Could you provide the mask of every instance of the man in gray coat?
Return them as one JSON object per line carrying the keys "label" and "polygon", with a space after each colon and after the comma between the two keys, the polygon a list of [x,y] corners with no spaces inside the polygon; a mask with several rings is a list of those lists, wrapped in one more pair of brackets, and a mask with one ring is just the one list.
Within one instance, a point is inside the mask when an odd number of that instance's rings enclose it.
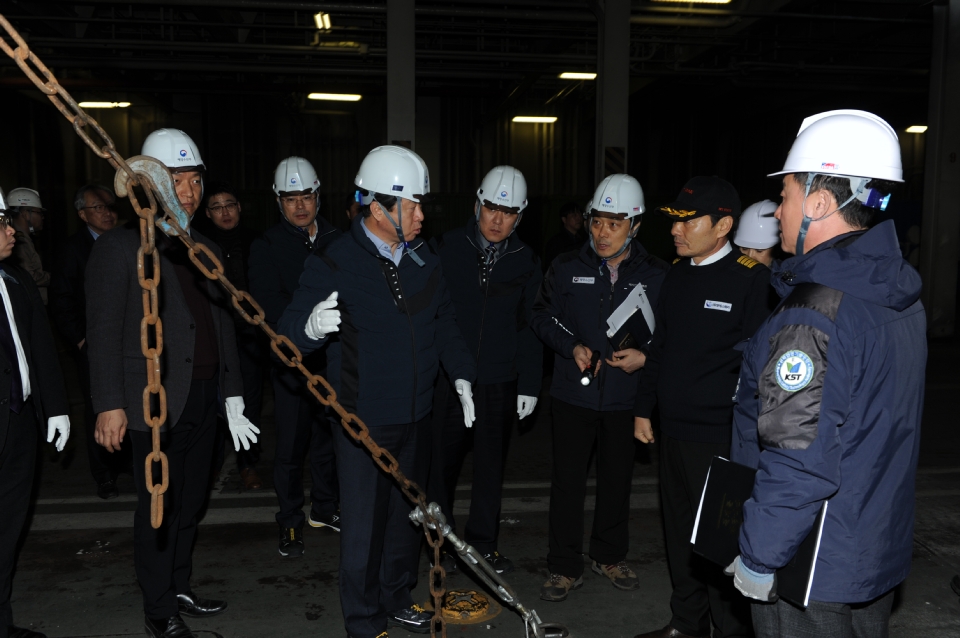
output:
{"label": "man in gray coat", "polygon": [[[189,638],[194,636],[179,615],[199,617],[218,614],[226,608],[226,602],[198,598],[190,589],[191,556],[200,511],[207,497],[220,397],[225,397],[225,411],[236,448],[256,441],[257,429],[243,415],[242,382],[234,327],[225,297],[218,284],[204,278],[190,261],[182,242],[157,232],[161,274],[159,292],[164,341],[160,364],[167,402],[167,419],[161,431],[161,449],[168,457],[169,479],[161,528],[151,528],[151,496],[145,484],[145,462],[152,449],[152,435],[143,415],[143,394],[147,381],[145,360],[141,350],[140,325],[143,318],[142,293],[137,274],[137,252],[140,245],[139,233],[132,228],[118,228],[103,234],[94,245],[86,272],[88,339],[92,403],[97,416],[96,441],[111,452],[118,450],[125,431],[130,428],[134,472],[139,498],[134,527],[136,573],[143,593],[146,635],[155,638]],[[172,170],[177,195],[184,210],[192,217],[201,200],[203,163],[193,142],[182,130],[162,129],[149,135],[141,154],[157,158]],[[190,235],[220,258],[216,244],[191,229]],[[153,483],[160,482],[159,463],[153,463]]]}

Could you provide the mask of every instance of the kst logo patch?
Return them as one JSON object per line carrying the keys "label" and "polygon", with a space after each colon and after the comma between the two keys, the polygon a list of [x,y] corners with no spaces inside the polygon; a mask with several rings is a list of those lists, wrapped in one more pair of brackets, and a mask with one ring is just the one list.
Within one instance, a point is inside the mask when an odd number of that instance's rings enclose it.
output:
{"label": "kst logo patch", "polygon": [[705,300],[704,308],[718,310],[726,312],[730,312],[732,309],[732,304],[725,302],[715,301],[709,300]]}

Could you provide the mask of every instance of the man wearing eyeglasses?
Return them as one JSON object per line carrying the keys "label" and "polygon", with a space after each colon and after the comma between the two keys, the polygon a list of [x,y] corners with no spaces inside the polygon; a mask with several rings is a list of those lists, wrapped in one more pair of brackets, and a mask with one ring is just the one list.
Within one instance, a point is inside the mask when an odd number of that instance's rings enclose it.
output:
{"label": "man wearing eyeglasses", "polygon": [[43,230],[45,213],[38,192],[32,189],[20,187],[12,190],[8,195],[9,212],[15,231],[16,244],[13,255],[14,261],[31,275],[39,290],[45,306],[48,299],[48,289],[51,279],[51,274],[43,269],[42,261],[31,236]]}
{"label": "man wearing eyeglasses", "polygon": [[123,447],[123,456],[111,455],[95,441],[95,419],[90,390],[89,364],[86,345],[86,299],[84,275],[92,248],[98,237],[116,226],[118,217],[113,208],[115,198],[111,190],[95,184],[86,184],[77,191],[74,202],[79,217],[85,225],[67,240],[52,274],[49,292],[49,304],[53,323],[67,342],[76,347],[69,349],[77,364],[78,375],[85,404],[86,443],[91,473],[97,485],[97,495],[104,500],[119,496],[116,481],[118,471],[131,462],[128,446]]}
{"label": "man wearing eyeglasses", "polygon": [[[319,405],[307,390],[302,376],[271,355],[273,363],[271,373],[275,396],[276,450],[274,469],[274,483],[279,503],[276,519],[279,526],[279,554],[285,557],[300,557],[304,552],[302,531],[306,518],[303,513],[304,491],[302,478],[304,457],[309,448],[311,480],[311,508],[308,521],[311,527],[320,528],[326,532],[339,532],[339,494],[330,425]],[[281,214],[280,222],[268,230],[251,247],[249,275],[251,292],[264,309],[268,324],[275,329],[299,285],[307,257],[321,249],[341,233],[328,221],[318,215],[320,182],[314,168],[308,160],[294,156],[282,160],[276,168],[273,188]],[[326,355],[322,350],[304,360],[306,367],[318,374],[326,374]]]}

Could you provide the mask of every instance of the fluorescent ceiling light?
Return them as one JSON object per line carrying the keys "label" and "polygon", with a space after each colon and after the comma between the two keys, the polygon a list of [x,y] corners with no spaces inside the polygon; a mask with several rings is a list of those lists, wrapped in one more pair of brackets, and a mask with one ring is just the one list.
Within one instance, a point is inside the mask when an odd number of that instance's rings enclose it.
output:
{"label": "fluorescent ceiling light", "polygon": [[905,132],[910,133],[920,134],[926,132],[928,128],[926,125],[914,125],[907,128]]}
{"label": "fluorescent ceiling light", "polygon": [[127,102],[111,102],[89,101],[79,102],[81,108],[93,109],[102,108],[125,108],[131,106],[131,103]]}
{"label": "fluorescent ceiling light", "polygon": [[557,117],[553,116],[516,116],[511,120],[516,123],[556,123]]}
{"label": "fluorescent ceiling light", "polygon": [[317,29],[326,30],[331,30],[331,19],[330,14],[322,12],[317,12],[314,16],[316,27]]}
{"label": "fluorescent ceiling light", "polygon": [[307,98],[314,100],[334,101],[351,102],[355,102],[361,100],[362,96],[358,94],[347,94],[325,93],[310,93]]}
{"label": "fluorescent ceiling light", "polygon": [[559,75],[559,79],[578,80],[595,80],[597,76],[597,73],[575,72],[564,72]]}

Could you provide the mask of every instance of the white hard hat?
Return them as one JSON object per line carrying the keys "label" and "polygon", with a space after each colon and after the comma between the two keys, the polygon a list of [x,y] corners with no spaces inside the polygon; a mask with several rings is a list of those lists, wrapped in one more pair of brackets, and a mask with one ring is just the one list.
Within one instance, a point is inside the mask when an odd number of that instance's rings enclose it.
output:
{"label": "white hard hat", "polygon": [[477,192],[477,197],[481,204],[513,209],[520,214],[528,205],[527,194],[527,185],[524,177],[520,171],[511,166],[501,165],[490,170],[483,179],[480,187]]}
{"label": "white hard hat", "polygon": [[321,185],[315,169],[309,161],[301,157],[291,156],[281,161],[275,171],[273,190],[278,197],[283,192],[295,192],[306,191],[315,192],[319,191]]}
{"label": "white hard hat", "polygon": [[597,212],[616,214],[624,214],[628,219],[642,215],[645,210],[645,201],[642,188],[636,179],[626,174],[614,174],[604,178],[597,187],[591,201],[588,205],[587,215]]}
{"label": "white hard hat", "polygon": [[0,216],[6,217],[2,211],[7,211],[7,205],[6,203],[7,199],[4,193],[2,188],[0,188]]}
{"label": "white hard hat", "polygon": [[28,188],[20,187],[12,190],[7,194],[6,199],[7,206],[12,207],[22,207],[22,206],[39,208],[44,211],[38,192]]}
{"label": "white hard hat", "polygon": [[899,140],[894,129],[883,119],[871,113],[857,110],[836,110],[818,114],[805,119],[792,146],[782,170],[768,176],[774,176],[795,173],[811,173],[863,178],[872,178],[898,182],[903,182]]}
{"label": "white hard hat", "polygon": [[148,135],[143,144],[140,154],[156,159],[172,170],[194,170],[205,171],[205,166],[196,145],[189,135],[179,129],[163,128],[155,131]]}
{"label": "white hard hat", "polygon": [[370,192],[399,197],[420,203],[419,197],[430,193],[429,172],[424,160],[413,151],[404,147],[389,145],[374,148],[368,153],[362,162],[355,179],[356,186]]}
{"label": "white hard hat", "polygon": [[751,205],[744,210],[740,218],[734,241],[737,246],[762,250],[770,248],[780,243],[779,230],[779,222],[774,215],[778,205],[770,200],[764,200]]}

